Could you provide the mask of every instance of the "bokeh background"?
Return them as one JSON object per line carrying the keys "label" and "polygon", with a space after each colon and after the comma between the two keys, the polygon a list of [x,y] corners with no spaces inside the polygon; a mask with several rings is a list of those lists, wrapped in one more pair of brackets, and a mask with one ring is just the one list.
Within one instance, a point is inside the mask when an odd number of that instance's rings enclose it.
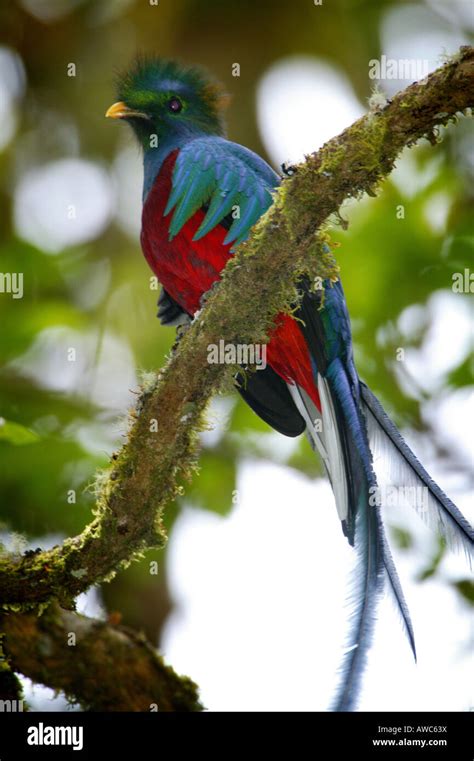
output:
{"label": "bokeh background", "polygon": [[[206,65],[233,96],[228,112],[228,136],[262,154],[274,167],[300,160],[363,113],[375,82],[368,77],[371,58],[426,59],[431,70],[470,39],[474,24],[470,0],[404,2],[388,0],[292,0],[242,0],[225,3],[213,0],[23,0],[0,5],[0,272],[24,274],[24,298],[0,292],[0,456],[1,540],[6,547],[48,546],[81,530],[90,517],[92,476],[120,442],[141,371],[159,369],[173,341],[173,331],[161,327],[155,317],[157,295],[139,247],[141,158],[127,127],[104,120],[105,109],[115,100],[113,78],[140,50]],[[198,681],[205,705],[212,710],[326,710],[333,694],[347,616],[345,601],[352,558],[340,531],[331,492],[305,440],[291,440],[274,433],[234,396],[221,396],[208,412],[213,428],[202,436],[201,472],[184,498],[166,511],[170,540],[166,551],[150,553],[111,582],[80,597],[79,609],[98,617],[119,611],[125,623],[145,631],[173,666]],[[332,226],[352,320],[358,371],[382,400],[434,477],[467,514],[472,515],[472,312],[468,293],[453,293],[453,274],[472,266],[472,203],[474,164],[472,123],[462,117],[435,148],[423,143],[402,155],[379,197],[348,204],[341,212],[350,227]],[[415,668],[391,603],[383,601],[361,703],[363,710],[472,709],[472,582],[464,559],[450,555],[414,514],[394,507],[385,516],[416,631],[420,663]],[[32,707],[64,711],[65,698],[24,680]],[[378,85],[389,96],[410,81],[384,80]],[[152,560],[158,560],[159,576],[149,574]]]}

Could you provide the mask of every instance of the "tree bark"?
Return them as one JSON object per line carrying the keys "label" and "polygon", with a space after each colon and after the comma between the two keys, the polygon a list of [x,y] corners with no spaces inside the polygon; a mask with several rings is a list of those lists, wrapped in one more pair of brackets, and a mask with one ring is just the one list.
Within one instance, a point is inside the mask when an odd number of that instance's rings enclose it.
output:
{"label": "tree bark", "polygon": [[198,699],[196,685],[187,677],[178,677],[171,667],[167,666],[145,638],[124,626],[116,626],[62,609],[53,603],[41,617],[34,613],[4,614],[0,619],[0,628],[3,632],[2,649],[11,670],[27,675],[35,682],[44,684],[56,690],[61,690],[74,701],[78,701],[85,710],[102,711],[201,711],[202,707]]}

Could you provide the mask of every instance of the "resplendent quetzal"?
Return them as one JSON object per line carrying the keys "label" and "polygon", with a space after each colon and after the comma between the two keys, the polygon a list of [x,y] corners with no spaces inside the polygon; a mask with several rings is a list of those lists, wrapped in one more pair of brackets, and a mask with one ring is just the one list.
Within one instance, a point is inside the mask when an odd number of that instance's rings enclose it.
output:
{"label": "resplendent quetzal", "polygon": [[[279,314],[267,348],[267,368],[251,374],[239,389],[242,396],[259,416],[280,433],[294,437],[305,431],[313,448],[322,458],[333,489],[338,514],[345,535],[357,551],[350,633],[335,710],[354,709],[374,623],[377,602],[385,583],[394,595],[414,654],[415,648],[411,621],[384,532],[381,514],[383,488],[378,489],[372,457],[385,458],[387,483],[400,488],[452,544],[472,553],[474,532],[464,517],[428,475],[368,387],[359,378],[353,361],[350,323],[341,283],[326,283],[323,309],[320,296],[303,279],[297,284],[301,298],[293,316]],[[272,191],[280,184],[280,177],[254,152],[225,138],[222,117],[224,97],[220,87],[198,68],[186,68],[172,61],[141,58],[118,81],[118,100],[105,115],[129,122],[144,152],[144,175],[141,244],[148,263],[162,285],[158,315],[164,325],[175,325],[194,316],[201,306],[203,296],[218,279],[235,246],[246,239],[252,226],[272,203]],[[424,494],[423,505],[417,504],[419,495]],[[236,207],[241,215],[231,214]]]}

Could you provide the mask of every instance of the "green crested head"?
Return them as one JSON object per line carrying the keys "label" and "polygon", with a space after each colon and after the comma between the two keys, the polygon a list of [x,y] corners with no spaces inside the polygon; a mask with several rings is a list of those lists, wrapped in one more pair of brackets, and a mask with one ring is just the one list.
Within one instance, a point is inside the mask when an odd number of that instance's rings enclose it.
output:
{"label": "green crested head", "polygon": [[153,135],[157,135],[159,141],[169,136],[200,132],[220,135],[224,133],[223,113],[228,99],[219,85],[213,81],[207,73],[200,68],[184,66],[174,61],[157,58],[139,57],[131,67],[117,78],[117,92],[118,102],[108,109],[106,116],[123,119],[130,124],[145,150],[149,146]]}

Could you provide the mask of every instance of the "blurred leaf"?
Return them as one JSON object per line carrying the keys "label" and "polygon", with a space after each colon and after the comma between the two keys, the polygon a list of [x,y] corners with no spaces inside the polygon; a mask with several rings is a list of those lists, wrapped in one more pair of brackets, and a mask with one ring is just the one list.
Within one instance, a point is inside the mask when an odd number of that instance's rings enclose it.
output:
{"label": "blurred leaf", "polygon": [[413,539],[411,535],[407,530],[400,527],[392,526],[391,529],[391,534],[394,542],[397,547],[403,550],[410,549],[413,545]]}
{"label": "blurred leaf", "polygon": [[3,418],[0,418],[0,439],[15,445],[22,445],[34,443],[40,439],[39,435],[30,429],[16,422],[8,421]]}
{"label": "blurred leaf", "polygon": [[471,386],[473,382],[474,372],[473,361],[472,357],[467,357],[464,362],[449,373],[447,380],[448,385],[458,388],[466,386]]}
{"label": "blurred leaf", "polygon": [[193,478],[193,482],[190,487],[186,489],[186,495],[185,500],[203,509],[207,509],[225,516],[231,509],[233,505],[233,493],[236,487],[236,464],[234,460],[214,450],[208,450],[201,453],[199,473]]}
{"label": "blurred leaf", "polygon": [[474,606],[474,582],[470,579],[464,579],[453,583],[453,587],[457,589],[464,599],[472,606]]}
{"label": "blurred leaf", "polygon": [[317,458],[308,441],[306,436],[301,436],[298,441],[297,448],[288,459],[286,463],[288,466],[296,469],[304,473],[310,477],[315,478],[323,476],[324,472],[323,466],[321,460]]}
{"label": "blurred leaf", "polygon": [[418,574],[417,579],[419,582],[424,581],[432,577],[436,572],[445,554],[446,550],[446,544],[443,538],[439,536],[438,541],[438,549],[432,559],[431,563],[422,571]]}
{"label": "blurred leaf", "polygon": [[[2,507],[2,518],[10,529],[30,537],[37,537],[50,533],[72,535],[82,530],[90,519],[93,496],[85,490],[99,464],[105,464],[98,459],[88,456],[79,445],[56,436],[50,436],[29,445],[27,449],[14,447],[0,440],[0,457],[2,464],[1,495]],[[74,490],[74,497],[69,493]]]}

